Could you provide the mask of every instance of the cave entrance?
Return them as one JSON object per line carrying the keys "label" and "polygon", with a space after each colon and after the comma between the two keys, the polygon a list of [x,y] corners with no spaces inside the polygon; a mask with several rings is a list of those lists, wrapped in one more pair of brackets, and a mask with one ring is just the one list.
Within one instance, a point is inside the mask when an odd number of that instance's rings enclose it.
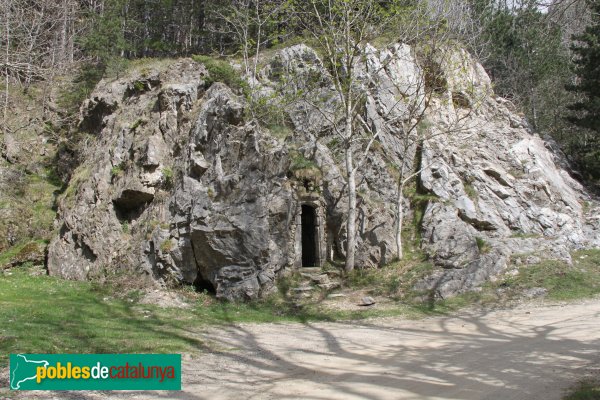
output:
{"label": "cave entrance", "polygon": [[205,279],[199,272],[193,284],[193,285],[196,291],[199,292],[206,292],[213,295],[217,293],[214,286],[211,281]]}
{"label": "cave entrance", "polygon": [[302,267],[314,267],[317,263],[317,241],[318,237],[317,230],[317,217],[315,208],[309,205],[302,205],[301,214],[301,238],[302,260]]}

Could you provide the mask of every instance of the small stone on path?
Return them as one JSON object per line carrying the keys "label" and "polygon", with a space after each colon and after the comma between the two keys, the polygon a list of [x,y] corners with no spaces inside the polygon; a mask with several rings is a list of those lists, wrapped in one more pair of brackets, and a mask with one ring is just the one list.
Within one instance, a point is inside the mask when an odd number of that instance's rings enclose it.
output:
{"label": "small stone on path", "polygon": [[369,296],[366,296],[362,298],[360,304],[359,302],[359,306],[370,306],[375,304],[376,302],[373,298]]}

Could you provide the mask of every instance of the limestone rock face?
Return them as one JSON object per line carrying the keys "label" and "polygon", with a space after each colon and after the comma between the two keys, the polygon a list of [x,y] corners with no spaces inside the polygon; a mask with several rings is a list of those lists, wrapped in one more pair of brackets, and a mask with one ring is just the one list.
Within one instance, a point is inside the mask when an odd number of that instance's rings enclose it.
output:
{"label": "limestone rock face", "polygon": [[[558,259],[571,264],[570,249],[586,247],[598,247],[600,243],[599,231],[591,226],[588,213],[583,210],[583,204],[596,204],[578,183],[564,170],[560,168],[561,154],[549,151],[546,142],[526,129],[526,121],[519,121],[509,108],[505,100],[490,98],[475,112],[471,112],[460,132],[444,136],[444,140],[430,140],[422,151],[422,163],[432,167],[424,169],[420,176],[421,184],[426,191],[435,195],[438,200],[427,205],[422,225],[422,235],[427,249],[435,265],[442,267],[431,276],[418,284],[418,288],[432,290],[440,297],[447,297],[473,288],[503,273],[514,257],[536,254],[545,259]],[[468,111],[457,108],[453,111],[442,107],[432,107],[433,129],[438,129],[455,111],[459,115]]]}
{"label": "limestone rock face", "polygon": [[[281,50],[266,61],[256,83],[258,95],[273,98],[312,84],[322,102],[320,111],[305,97],[286,106],[290,126],[268,129],[248,118],[247,101],[222,83],[204,84],[208,73],[202,65],[187,59],[153,65],[136,70],[115,81],[102,81],[82,108],[81,129],[95,136],[59,205],[58,233],[48,248],[49,273],[73,279],[87,279],[127,270],[158,286],[187,282],[216,292],[217,297],[232,300],[254,299],[273,290],[275,278],[286,270],[342,259],[345,255],[345,186],[342,157],[323,111],[334,110],[338,103],[331,82],[317,54],[304,44]],[[437,268],[416,286],[443,298],[471,289],[505,272],[515,254],[570,260],[570,249],[600,245],[597,205],[562,167],[564,159],[543,140],[528,131],[527,124],[512,109],[510,103],[493,95],[488,74],[465,52],[457,49],[434,61],[442,84],[434,96],[426,95],[429,78],[413,49],[402,43],[380,50],[368,45],[365,51],[366,64],[357,70],[366,95],[364,116],[379,134],[377,144],[369,153],[358,175],[357,267],[374,268],[393,261],[395,204],[399,167],[416,173],[417,188],[429,201],[420,205],[422,247]],[[400,122],[411,119],[415,110],[426,112],[428,140],[407,145]]]}

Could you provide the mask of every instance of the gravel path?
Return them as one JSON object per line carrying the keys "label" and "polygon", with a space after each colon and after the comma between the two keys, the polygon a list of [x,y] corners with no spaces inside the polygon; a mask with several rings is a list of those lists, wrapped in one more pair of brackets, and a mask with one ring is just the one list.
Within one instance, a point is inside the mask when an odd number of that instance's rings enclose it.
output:
{"label": "gravel path", "polygon": [[515,309],[486,312],[471,312],[455,317],[438,317],[415,321],[391,318],[355,322],[329,323],[243,325],[211,330],[201,336],[213,351],[184,357],[183,392],[77,393],[38,394],[36,398],[98,399],[103,398],[126,399],[341,399],[485,399],[504,400],[561,399],[566,389],[588,373],[600,374],[600,300],[591,300],[575,304],[544,306],[524,305]]}

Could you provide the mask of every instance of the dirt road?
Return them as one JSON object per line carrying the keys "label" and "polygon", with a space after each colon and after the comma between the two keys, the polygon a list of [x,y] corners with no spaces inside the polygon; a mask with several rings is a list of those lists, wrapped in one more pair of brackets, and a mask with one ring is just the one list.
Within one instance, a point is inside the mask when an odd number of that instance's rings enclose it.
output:
{"label": "dirt road", "polygon": [[357,322],[253,325],[242,325],[208,332],[201,335],[214,351],[184,358],[183,392],[135,392],[115,394],[84,393],[56,394],[54,398],[94,399],[98,398],[159,399],[171,398],[195,400],[206,399],[490,399],[506,400],[560,399],[566,389],[587,373],[600,373],[600,299],[576,304],[547,306],[522,306],[516,309],[488,312],[472,312],[456,317],[438,317],[421,320],[381,319]]}

